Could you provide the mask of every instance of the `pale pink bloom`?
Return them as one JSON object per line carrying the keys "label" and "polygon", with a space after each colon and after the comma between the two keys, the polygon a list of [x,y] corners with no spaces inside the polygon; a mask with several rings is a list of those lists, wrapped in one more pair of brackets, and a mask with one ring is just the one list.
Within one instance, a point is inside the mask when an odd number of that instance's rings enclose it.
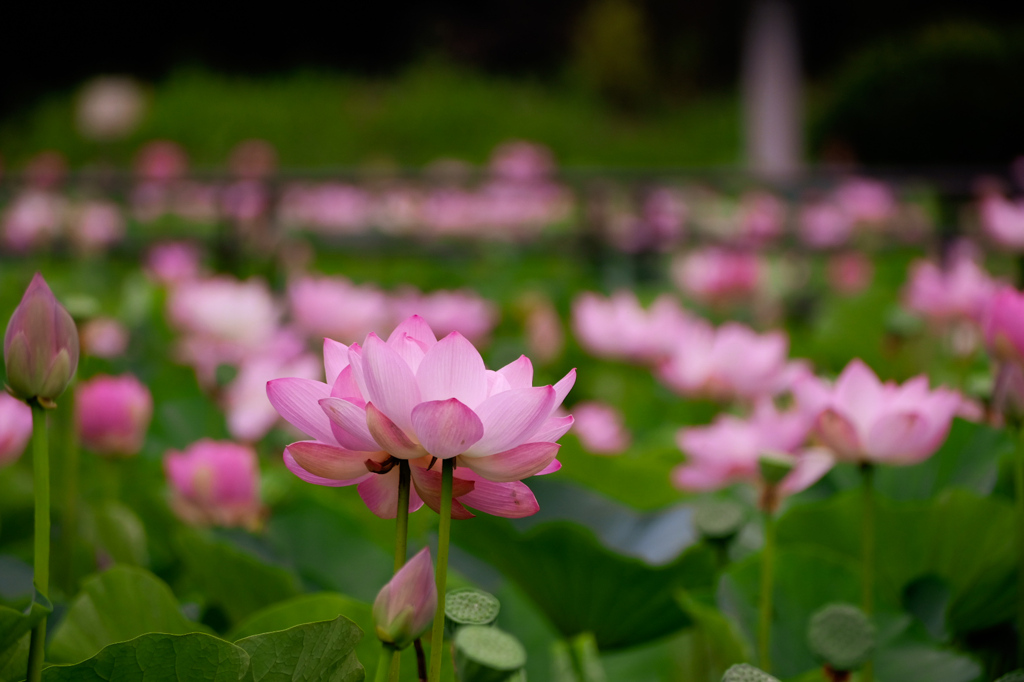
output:
{"label": "pale pink bloom", "polygon": [[805,363],[788,361],[788,338],[784,332],[777,331],[760,334],[740,323],[728,323],[716,329],[705,321],[695,321],[678,340],[671,356],[658,369],[658,377],[674,390],[685,396],[704,397],[724,401],[737,399],[752,400],[759,397],[777,395],[789,389],[798,378],[808,371]]}
{"label": "pale pink bloom", "polygon": [[786,206],[780,199],[773,194],[761,191],[748,192],[742,197],[740,207],[740,233],[743,238],[759,243],[772,239],[780,235],[784,229],[786,218]]}
{"label": "pale pink bloom", "polygon": [[269,381],[266,390],[272,404],[289,423],[316,439],[290,444],[283,455],[288,468],[302,479],[315,484],[337,486],[357,484],[363,501],[378,517],[394,518],[397,508],[398,459],[410,460],[413,486],[409,511],[416,511],[425,501],[435,512],[440,506],[440,470],[435,460],[458,457],[453,494],[452,518],[471,518],[467,506],[495,515],[520,518],[537,512],[537,502],[521,478],[558,470],[556,441],[572,426],[572,416],[558,417],[554,413],[575,381],[575,370],[554,386],[532,387],[533,367],[525,355],[496,372],[486,370],[477,350],[456,331],[438,342],[426,322],[414,316],[401,323],[386,341],[370,333],[363,347],[324,340],[327,383],[292,378]]}
{"label": "pale pink bloom", "polygon": [[278,214],[282,222],[289,227],[312,230],[328,233],[357,233],[366,228],[372,207],[369,194],[361,188],[338,182],[316,184],[294,184],[286,188],[279,203]]}
{"label": "pale pink bloom", "polygon": [[242,441],[251,442],[259,440],[281,419],[267,397],[266,386],[268,381],[281,376],[289,376],[318,381],[323,375],[323,369],[319,360],[304,351],[304,345],[300,339],[288,331],[281,331],[267,349],[243,360],[235,377],[225,389],[223,399],[228,429],[232,437]]}
{"label": "pale pink bloom", "polygon": [[188,164],[187,156],[183,148],[175,142],[163,140],[157,140],[146,144],[138,153],[135,160],[135,173],[144,180],[162,183],[166,183],[181,178],[187,170]]}
{"label": "pale pink bloom", "polygon": [[413,315],[421,316],[438,335],[445,336],[452,332],[457,331],[474,343],[483,343],[499,321],[499,310],[493,302],[483,298],[469,290],[441,291],[422,293],[414,290],[398,295],[393,300],[394,312],[396,319],[404,319]]}
{"label": "pale pink bloom", "polygon": [[86,252],[98,252],[115,244],[123,238],[125,230],[125,222],[119,205],[109,201],[88,201],[74,210],[69,225],[69,232],[72,239],[80,249]]}
{"label": "pale pink bloom", "polygon": [[480,205],[477,195],[466,190],[456,188],[446,187],[433,190],[427,194],[421,206],[421,217],[424,224],[431,232],[444,235],[468,235],[479,234],[481,226]]}
{"label": "pale pink bloom", "polygon": [[999,285],[985,271],[968,257],[955,258],[945,270],[933,263],[919,260],[912,264],[909,280],[904,290],[904,301],[908,308],[938,322],[969,320],[981,323],[988,302]]}
{"label": "pale pink bloom", "polygon": [[124,353],[127,348],[129,340],[129,332],[120,322],[112,318],[93,318],[81,326],[80,333],[80,341],[82,353],[90,356],[109,359],[119,357]]}
{"label": "pale pink bloom", "polygon": [[492,154],[489,164],[489,170],[495,176],[504,180],[524,183],[544,180],[553,174],[555,167],[554,160],[550,150],[539,144],[523,141],[508,141],[496,147]]}
{"label": "pale pink bloom", "polygon": [[842,183],[834,192],[834,199],[853,220],[872,223],[884,221],[894,215],[898,207],[896,200],[891,188],[883,182],[862,178],[850,178]]}
{"label": "pale pink bloom", "polygon": [[405,564],[381,590],[375,600],[372,611],[376,634],[380,640],[400,650],[406,647],[426,632],[432,623],[437,608],[438,596],[429,548],[424,548]]}
{"label": "pale pink bloom", "polygon": [[829,258],[827,269],[829,281],[833,288],[841,293],[849,295],[859,293],[870,286],[874,273],[874,267],[872,259],[857,250],[846,253],[834,255]]}
{"label": "pale pink bloom", "polygon": [[287,294],[291,318],[297,327],[313,338],[330,338],[348,343],[363,338],[370,332],[382,331],[392,326],[395,316],[390,298],[386,293],[372,285],[357,285],[342,277],[303,277],[289,282]]}
{"label": "pale pink bloom", "polygon": [[150,249],[146,258],[145,269],[149,277],[162,284],[169,285],[197,279],[200,273],[200,254],[198,249],[195,245],[183,242],[166,242],[157,244]]}
{"label": "pale pink bloom", "polygon": [[657,298],[648,309],[644,309],[634,293],[621,289],[609,298],[588,292],[581,293],[573,303],[572,326],[578,340],[587,351],[598,357],[643,362],[658,362],[669,356],[678,344],[680,339],[692,322],[692,318],[671,296],[663,295]]}
{"label": "pale pink bloom", "polygon": [[250,447],[229,442],[204,439],[190,445],[184,452],[168,451],[164,459],[164,469],[171,487],[171,507],[182,520],[193,525],[239,526],[254,529],[260,525],[264,512],[259,495],[259,469],[255,451]]}
{"label": "pale pink bloom", "polygon": [[547,364],[559,357],[564,349],[565,337],[561,318],[551,302],[544,298],[540,298],[530,304],[526,315],[524,332],[527,346],[531,354],[543,364]]}
{"label": "pale pink bloom", "polygon": [[135,185],[131,191],[130,200],[132,215],[138,221],[145,223],[154,221],[171,212],[175,193],[175,187],[163,181],[142,181]]}
{"label": "pale pink bloom", "polygon": [[853,232],[854,222],[853,218],[836,203],[829,201],[817,201],[807,203],[800,209],[798,217],[799,233],[805,244],[814,248],[831,248],[843,245],[848,242]]}
{"label": "pale pink bloom", "polygon": [[15,251],[22,252],[41,247],[53,240],[60,233],[67,201],[55,193],[37,190],[28,190],[16,196],[5,209],[3,217],[3,236],[5,245]]}
{"label": "pale pink bloom", "polygon": [[100,375],[81,383],[76,389],[75,416],[77,429],[83,446],[99,455],[130,456],[138,454],[142,449],[153,412],[153,400],[149,389],[130,373],[119,376]]}
{"label": "pale pink bloom", "polygon": [[980,202],[980,214],[982,225],[990,238],[1001,246],[1018,251],[1024,249],[1024,200],[1012,201],[997,194],[987,194]]}
{"label": "pale pink bloom", "polygon": [[420,221],[421,204],[423,200],[422,194],[418,189],[404,186],[388,187],[378,195],[372,205],[372,216],[369,221],[387,233],[403,233],[410,232]]}
{"label": "pale pink bloom", "polygon": [[573,432],[579,439],[585,450],[597,454],[612,455],[622,453],[630,447],[631,435],[625,426],[622,414],[610,405],[597,402],[582,402],[576,404],[572,409],[574,420]]}
{"label": "pale pink bloom", "polygon": [[33,417],[31,409],[26,403],[11,396],[5,392],[0,392],[0,468],[12,463],[20,457],[32,433],[32,421]]}
{"label": "pale pink bloom", "polygon": [[744,251],[735,251],[712,247],[699,250],[692,251],[675,260],[672,265],[672,275],[675,282],[683,291],[696,300],[708,304],[716,304],[751,298],[762,284],[762,266],[756,253]]}
{"label": "pale pink bloom", "polygon": [[136,128],[144,112],[146,104],[145,95],[140,85],[131,78],[120,76],[101,76],[87,83],[79,94],[76,109],[76,121],[79,131],[87,138],[104,141],[126,137]]}
{"label": "pale pink bloom", "polygon": [[1008,285],[996,291],[990,299],[984,317],[984,330],[986,343],[993,354],[998,360],[1024,364],[1024,295]]}
{"label": "pale pink bloom", "polygon": [[818,414],[815,430],[824,445],[830,448],[839,459],[861,463],[911,465],[927,459],[939,448],[947,436],[952,419],[961,407],[964,399],[957,392],[943,388],[929,390],[928,380],[923,374],[897,386],[894,382],[882,382],[860,359],[849,362],[832,387],[814,378],[806,378],[794,388],[799,404],[809,411]]}
{"label": "pale pink bloom", "polygon": [[672,472],[674,485],[684,490],[703,491],[715,490],[740,482],[763,484],[758,460],[764,455],[788,458],[794,466],[776,487],[777,492],[788,496],[805,489],[821,478],[833,465],[835,460],[828,452],[818,448],[803,449],[813,423],[813,416],[800,411],[779,412],[769,400],[758,404],[752,416],[745,420],[729,415],[721,415],[709,426],[683,428],[677,433],[677,444],[687,457],[687,461]]}

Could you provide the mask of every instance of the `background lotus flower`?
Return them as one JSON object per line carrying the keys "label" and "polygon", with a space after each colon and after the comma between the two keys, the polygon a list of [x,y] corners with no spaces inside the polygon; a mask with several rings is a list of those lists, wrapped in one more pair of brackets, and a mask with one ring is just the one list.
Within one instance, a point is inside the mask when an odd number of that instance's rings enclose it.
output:
{"label": "background lotus flower", "polygon": [[5,393],[0,393],[0,468],[17,460],[23,452],[32,432],[32,415],[31,408],[23,402]]}
{"label": "background lotus flower", "polygon": [[249,447],[230,442],[203,439],[191,445],[183,452],[169,451],[164,457],[164,469],[171,487],[171,507],[183,521],[197,525],[242,526],[252,529],[258,527],[264,513],[259,496],[259,472],[255,451]]}
{"label": "background lotus flower", "polygon": [[76,326],[67,310],[57,302],[52,292],[41,275],[37,273],[33,278],[20,303],[12,315],[4,337],[4,353],[8,386],[14,396],[27,401],[37,398],[42,404],[52,403],[65,389],[76,371],[79,357],[79,344]]}
{"label": "background lotus flower", "polygon": [[111,318],[95,318],[83,324],[81,329],[80,338],[81,352],[86,355],[108,359],[121,356],[127,349],[129,341],[129,332],[118,320]]}
{"label": "background lotus flower", "polygon": [[468,290],[460,291],[438,291],[424,294],[417,291],[409,291],[394,298],[395,313],[398,319],[405,319],[412,315],[417,315],[424,319],[436,333],[442,336],[457,331],[473,343],[480,343],[484,342],[499,320],[499,313],[495,304]]}
{"label": "background lotus flower", "polygon": [[433,620],[438,601],[438,595],[429,548],[424,548],[405,564],[381,590],[374,601],[372,612],[376,633],[380,641],[402,650],[426,632]]}
{"label": "background lotus flower", "polygon": [[812,378],[800,382],[796,388],[798,402],[817,415],[815,430],[822,443],[831,449],[839,459],[861,463],[908,465],[922,461],[932,455],[944,441],[954,416],[962,406],[962,397],[957,392],[942,388],[929,390],[927,377],[918,376],[900,385],[890,382],[881,382],[871,369],[857,358],[849,363],[832,387]]}
{"label": "background lotus flower", "polygon": [[981,222],[988,236],[1000,246],[1017,251],[1024,250],[1024,202],[1020,201],[1015,202],[996,194],[988,194],[981,200],[980,211]]}
{"label": "background lotus flower", "polygon": [[957,258],[944,270],[931,262],[917,261],[911,266],[910,277],[904,292],[904,299],[907,307],[936,321],[967,320],[981,323],[989,300],[997,288],[996,282],[970,258],[962,256]]}
{"label": "background lotus flower", "polygon": [[393,324],[394,314],[387,294],[374,286],[358,286],[343,277],[304,277],[291,282],[288,287],[288,297],[290,312],[296,326],[312,338],[329,338],[348,343],[364,338],[369,332],[382,331]]}
{"label": "background lotus flower", "polygon": [[631,437],[623,422],[623,416],[611,406],[603,403],[590,401],[578,403],[572,407],[574,421],[573,432],[587,451],[597,454],[618,454],[629,448]]}
{"label": "background lotus flower", "polygon": [[98,376],[83,382],[76,388],[75,412],[76,426],[84,446],[97,454],[127,456],[138,454],[142,448],[153,413],[153,402],[150,390],[133,375],[126,374],[121,376]]}
{"label": "background lotus flower", "polygon": [[573,302],[572,323],[574,332],[581,345],[590,352],[600,357],[646,362],[658,362],[669,356],[691,323],[691,318],[674,298],[665,295],[658,298],[645,310],[634,293],[622,290],[607,298],[588,292],[582,294]]}
{"label": "background lotus flower", "polygon": [[1001,360],[1024,363],[1024,295],[1010,287],[1004,287],[996,292],[989,301],[985,315],[984,329],[986,342],[995,357]]}
{"label": "background lotus flower", "polygon": [[197,248],[192,244],[181,242],[166,242],[150,248],[146,261],[146,272],[157,282],[168,285],[195,279],[200,275],[200,255]]}
{"label": "background lotus flower", "polygon": [[761,283],[763,266],[757,254],[752,252],[734,251],[711,247],[688,253],[675,261],[672,267],[673,280],[687,294],[699,302],[710,304],[726,303],[739,299],[745,299],[755,293]]}

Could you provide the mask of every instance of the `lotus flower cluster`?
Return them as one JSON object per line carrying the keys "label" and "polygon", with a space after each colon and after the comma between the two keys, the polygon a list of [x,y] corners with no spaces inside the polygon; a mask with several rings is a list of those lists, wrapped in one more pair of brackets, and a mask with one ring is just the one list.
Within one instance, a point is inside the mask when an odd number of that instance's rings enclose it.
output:
{"label": "lotus flower cluster", "polygon": [[537,501],[520,479],[558,470],[556,441],[573,425],[572,416],[558,417],[555,413],[576,379],[574,370],[553,386],[532,387],[533,367],[525,355],[497,371],[488,371],[474,346],[456,331],[438,341],[428,324],[416,315],[402,322],[385,341],[371,333],[362,346],[325,340],[324,353],[328,383],[294,378],[272,380],[266,387],[271,403],[287,421],[315,439],[290,444],[283,455],[287,466],[299,477],[315,484],[337,486],[357,484],[362,499],[376,515],[392,519],[397,512],[398,459],[410,461],[413,487],[410,512],[425,503],[437,512],[440,505],[441,474],[435,461],[457,457],[454,486],[453,518],[470,518],[466,505],[484,512],[507,517],[525,516],[537,512]]}

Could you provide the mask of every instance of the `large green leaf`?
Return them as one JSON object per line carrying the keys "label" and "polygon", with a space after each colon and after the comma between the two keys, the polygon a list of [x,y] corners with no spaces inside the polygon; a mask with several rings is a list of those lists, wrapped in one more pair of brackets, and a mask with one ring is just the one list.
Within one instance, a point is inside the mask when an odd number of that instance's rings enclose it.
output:
{"label": "large green leaf", "polygon": [[52,666],[43,671],[43,682],[169,682],[251,682],[249,655],[241,648],[210,635],[199,633],[181,635],[150,633],[127,641],[111,644],[88,660],[69,666]]}
{"label": "large green leaf", "polygon": [[252,682],[292,682],[296,680],[334,682],[360,682],[364,677],[364,670],[356,655],[356,646],[362,636],[360,628],[349,619],[341,616],[330,621],[302,624],[286,630],[256,635],[237,641],[236,645],[249,653]]}
{"label": "large green leaf", "polygon": [[266,561],[226,539],[196,529],[182,529],[176,538],[180,556],[185,565],[188,579],[195,584],[212,604],[221,607],[231,622],[239,622],[268,605],[296,596],[302,592],[299,581],[291,571]]}
{"label": "large green leaf", "polygon": [[121,503],[114,500],[106,500],[89,509],[85,519],[87,532],[95,537],[95,543],[117,563],[139,566],[147,566],[149,562],[145,526],[132,509]]}
{"label": "large green leaf", "polygon": [[572,523],[562,522],[544,523],[521,535],[507,520],[488,517],[481,517],[457,526],[452,539],[460,546],[490,563],[522,588],[544,612],[565,638],[590,631],[602,651],[638,644],[675,631],[693,623],[675,601],[675,590],[681,587],[691,589],[711,586],[715,561],[709,550],[702,546],[693,547],[670,564],[655,568],[641,560],[620,555],[605,548],[590,531]]}
{"label": "large green leaf", "polygon": [[[963,491],[950,491],[936,500],[897,503],[878,498],[876,520],[876,588],[881,604],[896,607],[901,604],[904,588],[915,579],[930,575],[938,576],[950,587],[950,597],[947,616],[950,629],[957,633],[984,628],[1012,617],[1015,590],[1013,544],[1006,539],[1013,537],[1015,525],[1014,510],[1008,502],[995,498],[981,498]],[[779,521],[778,535],[780,546],[817,545],[837,553],[857,567],[860,563],[862,503],[857,490],[828,499],[791,508]]]}
{"label": "large green leaf", "polygon": [[718,682],[729,667],[738,663],[748,662],[753,659],[750,642],[744,637],[737,624],[726,615],[712,606],[703,602],[684,590],[678,590],[677,598],[682,608],[694,620],[694,627],[686,633],[688,654],[685,658],[686,670],[685,679],[705,682]]}
{"label": "large green leaf", "polygon": [[181,634],[203,631],[204,627],[187,619],[181,612],[177,601],[168,586],[149,572],[139,568],[127,566],[115,566],[107,571],[85,580],[81,591],[71,604],[65,616],[55,631],[49,647],[48,660],[59,663],[72,663],[88,659],[109,644],[125,641],[150,632]]}

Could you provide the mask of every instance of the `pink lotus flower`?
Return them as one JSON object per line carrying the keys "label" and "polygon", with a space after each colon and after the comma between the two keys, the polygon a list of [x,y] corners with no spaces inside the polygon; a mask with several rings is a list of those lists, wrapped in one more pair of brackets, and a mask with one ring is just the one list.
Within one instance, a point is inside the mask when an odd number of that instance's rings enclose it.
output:
{"label": "pink lotus flower", "polygon": [[437,606],[438,598],[433,566],[429,549],[424,548],[405,564],[381,590],[375,600],[372,613],[377,636],[382,641],[400,650],[406,647],[427,631],[433,620]]}
{"label": "pink lotus flower", "polygon": [[304,277],[291,282],[288,287],[288,300],[292,318],[296,326],[308,335],[315,338],[330,338],[350,342],[363,338],[371,332],[381,331],[393,325],[394,314],[390,299],[386,293],[371,285],[356,285],[342,277]]}
{"label": "pink lotus flower", "polygon": [[251,448],[233,443],[205,439],[192,444],[183,452],[169,451],[164,457],[164,468],[172,490],[171,507],[183,521],[196,525],[241,526],[253,529],[259,526],[264,513],[259,496],[259,474],[256,454]]}
{"label": "pink lotus flower", "polygon": [[109,359],[119,357],[126,351],[129,341],[129,332],[120,322],[112,318],[95,318],[83,324],[80,332],[81,352],[90,356]]}
{"label": "pink lotus flower", "polygon": [[295,378],[271,380],[266,387],[270,402],[287,421],[316,439],[290,444],[283,457],[290,470],[304,480],[321,485],[359,485],[359,493],[371,511],[383,518],[394,518],[397,506],[397,459],[410,460],[413,486],[410,512],[426,503],[436,511],[440,506],[440,467],[434,468],[436,459],[458,458],[454,486],[453,519],[473,516],[462,504],[496,515],[516,518],[537,512],[537,502],[520,478],[558,470],[556,441],[572,426],[572,418],[553,415],[574,382],[575,370],[554,386],[532,387],[533,367],[525,355],[497,372],[486,370],[477,350],[456,331],[438,342],[429,326],[415,315],[398,326],[386,342],[370,333],[363,347],[325,340],[325,364],[328,384]]}
{"label": "pink lotus flower", "polygon": [[442,336],[457,331],[473,343],[483,343],[497,323],[500,314],[494,303],[469,290],[439,291],[425,294],[412,290],[398,296],[393,301],[396,317],[403,320],[415,314],[424,319],[437,334]]}
{"label": "pink lotus flower", "polygon": [[32,412],[30,407],[25,403],[5,393],[0,393],[0,468],[12,463],[20,457],[32,433]]}
{"label": "pink lotus flower", "polygon": [[524,333],[527,346],[531,354],[538,359],[541,364],[550,363],[560,356],[564,349],[565,343],[565,337],[562,321],[552,302],[543,295],[526,295],[522,300],[523,305],[526,309],[526,318],[524,322]]}
{"label": "pink lotus flower", "polygon": [[836,203],[825,201],[818,201],[805,204],[800,210],[798,218],[799,229],[802,240],[809,246],[816,248],[831,248],[843,245],[849,240],[853,231],[853,218],[849,215]]}
{"label": "pink lotus flower", "polygon": [[740,217],[740,232],[743,238],[754,243],[762,243],[780,235],[784,229],[786,218],[786,205],[772,193],[760,191],[746,193],[741,200]]}
{"label": "pink lotus flower", "polygon": [[634,293],[622,290],[606,299],[594,293],[584,292],[573,302],[572,326],[578,340],[587,351],[599,357],[644,362],[658,362],[669,356],[692,323],[692,319],[672,297],[665,295],[660,297],[645,311]]}
{"label": "pink lotus flower", "polygon": [[949,431],[952,419],[961,407],[963,400],[957,392],[941,388],[930,390],[926,376],[917,376],[900,386],[892,382],[883,383],[860,359],[849,362],[832,387],[814,378],[807,378],[796,387],[797,402],[818,416],[815,428],[819,438],[840,460],[874,464],[910,465],[926,460],[940,447]]}
{"label": "pink lotus flower", "polygon": [[999,245],[1017,251],[1024,250],[1024,201],[1012,201],[997,194],[988,194],[981,200],[980,209],[980,214],[982,225],[990,238]]}
{"label": "pink lotus flower", "polygon": [[874,265],[869,257],[858,251],[852,251],[847,253],[835,255],[829,258],[827,270],[830,283],[838,292],[849,295],[858,293],[870,286],[874,273]]}
{"label": "pink lotus flower", "polygon": [[79,249],[87,253],[99,252],[118,242],[123,238],[125,229],[124,220],[120,207],[115,203],[107,201],[90,201],[78,207],[74,213],[69,226],[70,236]]}
{"label": "pink lotus flower", "polygon": [[705,321],[697,321],[690,325],[683,337],[678,339],[673,354],[658,369],[658,377],[670,387],[685,396],[705,397],[723,401],[738,399],[752,400],[762,396],[773,396],[788,390],[798,378],[809,371],[805,363],[788,361],[788,337],[780,331],[759,334],[740,323],[728,323],[716,329]]}
{"label": "pink lotus flower", "polygon": [[625,427],[621,413],[609,405],[597,402],[582,402],[576,404],[572,409],[574,420],[573,432],[579,439],[585,450],[595,454],[613,455],[621,453],[629,448],[631,439],[630,433]]}
{"label": "pink lotus flower", "polygon": [[16,196],[7,206],[3,216],[3,239],[6,246],[15,251],[22,252],[41,247],[53,240],[60,233],[67,201],[53,192],[38,190],[27,190]]}
{"label": "pink lotus flower", "polygon": [[541,145],[524,141],[510,141],[497,146],[492,154],[489,164],[489,169],[492,174],[504,180],[523,183],[544,180],[553,173],[555,166],[553,157],[549,149]]}
{"label": "pink lotus flower", "polygon": [[130,456],[138,454],[142,449],[153,411],[153,402],[150,390],[133,375],[126,374],[117,377],[101,375],[81,383],[76,390],[75,412],[76,426],[84,447],[100,455]]}
{"label": "pink lotus flower", "polygon": [[686,463],[674,469],[672,476],[674,484],[683,490],[704,491],[719,489],[738,482],[763,484],[759,463],[760,458],[767,455],[788,459],[793,465],[792,469],[779,483],[775,491],[783,495],[793,494],[807,488],[821,478],[834,464],[834,458],[821,448],[802,449],[811,430],[814,415],[801,411],[779,412],[769,400],[759,402],[751,418],[745,420],[729,415],[721,415],[709,426],[684,428],[677,433],[677,445],[687,456]]}
{"label": "pink lotus flower", "polygon": [[708,304],[721,304],[750,298],[758,289],[761,281],[762,266],[757,254],[751,252],[726,250],[711,247],[689,253],[673,261],[672,274],[675,282],[683,291],[696,300]]}
{"label": "pink lotus flower", "polygon": [[1024,364],[1024,295],[1011,287],[1007,286],[1000,289],[991,297],[986,310],[984,322],[985,341],[993,354],[1000,361]]}
{"label": "pink lotus flower", "polygon": [[834,192],[834,198],[844,211],[856,221],[874,223],[881,222],[893,216],[898,208],[896,199],[890,187],[883,182],[862,178],[850,178],[842,183]]}
{"label": "pink lotus flower", "polygon": [[904,299],[908,308],[939,322],[966,320],[980,323],[989,300],[997,288],[996,282],[970,258],[962,257],[957,259],[945,271],[935,264],[925,261],[917,261],[911,267],[910,278],[904,291]]}
{"label": "pink lotus flower", "polygon": [[157,282],[166,285],[175,284],[196,279],[200,273],[200,255],[198,249],[192,244],[181,242],[166,242],[152,247],[147,255],[145,268],[148,275]]}
{"label": "pink lotus flower", "polygon": [[182,147],[175,142],[163,140],[157,140],[146,144],[139,152],[135,160],[135,168],[136,174],[145,180],[161,183],[165,183],[180,179],[187,172],[188,162],[186,153]]}

